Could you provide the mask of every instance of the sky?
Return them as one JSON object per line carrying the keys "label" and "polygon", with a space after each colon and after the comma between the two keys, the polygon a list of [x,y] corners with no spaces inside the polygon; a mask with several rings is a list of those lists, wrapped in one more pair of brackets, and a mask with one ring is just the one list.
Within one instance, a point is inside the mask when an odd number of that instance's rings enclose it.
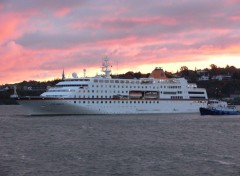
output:
{"label": "sky", "polygon": [[209,68],[211,63],[221,67],[228,65],[240,68],[240,0],[153,0],[149,1],[145,0],[52,0],[45,1],[37,0],[0,0],[0,84],[20,82],[24,80],[52,80],[61,77],[63,68],[68,78],[74,72],[78,73],[79,77],[83,76],[83,69],[86,69],[86,76],[94,76],[101,73],[101,62],[104,57],[109,57],[112,67],[112,74],[119,74],[129,71],[149,73],[156,67],[163,67],[165,71],[176,72],[182,66],[186,66],[190,69],[196,69]]}

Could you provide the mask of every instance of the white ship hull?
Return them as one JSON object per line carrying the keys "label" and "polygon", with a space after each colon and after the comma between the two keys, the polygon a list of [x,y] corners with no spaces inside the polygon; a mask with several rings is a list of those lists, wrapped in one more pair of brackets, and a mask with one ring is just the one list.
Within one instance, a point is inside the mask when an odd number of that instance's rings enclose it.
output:
{"label": "white ship hull", "polygon": [[150,114],[173,113],[194,113],[199,112],[199,107],[207,107],[207,100],[202,101],[184,100],[138,100],[134,101],[126,100],[86,100],[84,105],[82,100],[76,100],[54,99],[47,99],[49,100],[44,99],[28,100],[20,99],[18,102],[27,109],[29,110],[29,115],[72,115],[95,114]]}
{"label": "white ship hull", "polygon": [[90,78],[84,77],[79,79],[76,74],[73,74],[73,78],[64,79],[64,73],[63,76],[63,80],[40,95],[40,97],[26,97],[18,98],[18,102],[29,110],[29,114],[34,115],[69,115],[92,114],[149,114],[172,113],[194,113],[199,112],[199,107],[206,107],[208,100],[206,90],[201,88],[197,88],[197,84],[189,84],[185,78],[179,78],[167,79],[162,69],[157,67],[151,74],[149,78],[131,79],[121,79],[117,78],[112,79],[110,75],[110,65],[106,57],[102,65],[102,71],[106,74]]}

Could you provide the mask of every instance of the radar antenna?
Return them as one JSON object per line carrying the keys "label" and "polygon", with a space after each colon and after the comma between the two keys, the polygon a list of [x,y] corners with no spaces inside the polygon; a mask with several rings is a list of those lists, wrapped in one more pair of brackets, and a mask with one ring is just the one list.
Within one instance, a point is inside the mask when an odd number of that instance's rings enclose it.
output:
{"label": "radar antenna", "polygon": [[107,57],[106,56],[103,60],[102,66],[102,70],[105,74],[105,78],[111,79],[109,78],[111,78],[110,73],[111,73],[111,69],[109,68],[110,66],[109,62],[109,58]]}

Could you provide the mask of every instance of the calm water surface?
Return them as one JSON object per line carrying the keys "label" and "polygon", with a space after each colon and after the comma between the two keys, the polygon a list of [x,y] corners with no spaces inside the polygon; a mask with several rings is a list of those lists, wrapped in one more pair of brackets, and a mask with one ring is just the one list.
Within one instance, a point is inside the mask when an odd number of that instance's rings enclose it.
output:
{"label": "calm water surface", "polygon": [[205,116],[203,117],[198,114],[191,114],[137,115],[107,115],[62,116],[58,117],[54,116],[33,117],[25,116],[25,112],[21,106],[0,106],[0,176],[107,176],[111,175],[116,176],[157,176],[161,175],[165,176],[212,175],[235,176],[240,175],[240,116]]}

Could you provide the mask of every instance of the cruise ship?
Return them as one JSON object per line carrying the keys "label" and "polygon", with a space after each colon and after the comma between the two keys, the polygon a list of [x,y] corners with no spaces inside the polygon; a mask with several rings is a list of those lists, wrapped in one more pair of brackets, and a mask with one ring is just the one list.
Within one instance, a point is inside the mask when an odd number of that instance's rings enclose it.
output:
{"label": "cruise ship", "polygon": [[172,78],[170,79],[166,77],[162,68],[158,67],[154,69],[148,78],[130,79],[111,78],[111,71],[108,57],[103,60],[102,69],[104,75],[98,75],[94,77],[82,77],[80,78],[74,73],[72,78],[65,78],[54,86],[49,88],[46,92],[42,93],[39,97],[18,97],[17,100],[20,104],[28,109],[30,115],[71,115],[94,114],[149,114],[172,113],[194,113],[199,112],[199,108],[207,106],[208,99],[206,90],[202,88],[198,88],[196,84],[188,83],[186,79],[182,78]]}

